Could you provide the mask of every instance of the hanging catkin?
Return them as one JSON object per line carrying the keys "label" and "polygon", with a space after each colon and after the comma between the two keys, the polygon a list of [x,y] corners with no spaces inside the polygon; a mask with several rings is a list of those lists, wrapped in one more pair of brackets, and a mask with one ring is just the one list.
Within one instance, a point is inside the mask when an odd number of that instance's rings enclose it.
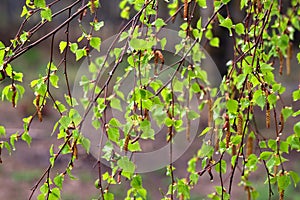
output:
{"label": "hanging catkin", "polygon": [[252,136],[248,136],[247,142],[246,157],[247,159],[253,152],[253,137]]}
{"label": "hanging catkin", "polygon": [[188,18],[188,0],[184,0],[184,20],[187,20]]}
{"label": "hanging catkin", "polygon": [[243,131],[243,117],[241,113],[239,113],[237,119],[237,133],[238,135],[242,135]]}

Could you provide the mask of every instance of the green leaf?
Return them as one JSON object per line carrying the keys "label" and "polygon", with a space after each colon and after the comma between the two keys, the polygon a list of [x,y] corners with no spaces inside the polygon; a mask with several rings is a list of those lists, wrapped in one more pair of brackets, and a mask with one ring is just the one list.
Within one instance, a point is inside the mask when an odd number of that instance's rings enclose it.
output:
{"label": "green leaf", "polygon": [[128,150],[132,152],[142,151],[140,150],[142,150],[138,141],[132,144],[130,141],[128,145]]}
{"label": "green leaf", "polygon": [[238,35],[244,34],[244,25],[241,23],[239,23],[235,25],[235,30]]}
{"label": "green leaf", "polygon": [[185,179],[181,179],[177,181],[177,185],[178,195],[177,194],[178,198],[181,194],[182,195],[184,196],[184,199],[190,199],[190,189]]}
{"label": "green leaf", "polygon": [[24,5],[22,9],[22,13],[21,13],[20,17],[22,17],[26,15],[26,18],[30,15],[26,6]]}
{"label": "green leaf", "polygon": [[275,105],[277,101],[277,94],[276,96],[273,92],[272,94],[269,94],[267,98],[269,103],[272,105]]}
{"label": "green leaf", "polygon": [[260,141],[259,143],[259,147],[262,148],[267,148],[267,145],[265,141]]}
{"label": "green leaf", "polygon": [[6,136],[6,131],[4,126],[0,126],[0,136]]}
{"label": "green leaf", "polygon": [[236,100],[230,99],[226,102],[226,107],[230,113],[236,113],[238,108],[238,102]]}
{"label": "green leaf", "polygon": [[165,119],[165,125],[168,127],[170,127],[174,125],[174,121],[170,118],[169,117]]}
{"label": "green leaf", "polygon": [[122,112],[123,110],[121,105],[121,101],[117,98],[112,98],[110,102],[110,106],[114,109],[118,110]]}
{"label": "green leaf", "polygon": [[104,195],[104,199],[107,200],[114,200],[114,194],[109,192],[106,192]]}
{"label": "green leaf", "polygon": [[61,126],[63,129],[67,129],[71,122],[71,118],[67,116],[62,116],[60,120],[59,121],[61,125]]}
{"label": "green leaf", "polygon": [[197,0],[198,5],[203,8],[207,8],[206,0]]}
{"label": "green leaf", "polygon": [[300,90],[297,90],[293,92],[293,101],[298,101],[300,98]]}
{"label": "green leaf", "polygon": [[207,157],[211,157],[212,154],[214,150],[214,147],[205,143],[203,143],[200,150],[199,150],[197,155],[201,158]]}
{"label": "green leaf", "polygon": [[[225,174],[226,173],[226,169],[227,165],[226,162],[227,161],[221,160],[221,170],[222,174]],[[215,170],[218,172],[220,172],[220,162],[218,162],[215,167]]]}
{"label": "green leaf", "polygon": [[232,0],[222,0],[222,3],[227,4]]}
{"label": "green leaf", "polygon": [[99,52],[100,52],[101,38],[97,37],[92,37],[90,41],[90,45]]}
{"label": "green leaf", "polygon": [[264,151],[260,154],[260,159],[264,160],[268,160],[273,153],[274,152]]}
{"label": "green leaf", "polygon": [[166,26],[166,24],[163,19],[159,18],[158,18],[151,24],[153,25],[158,29],[164,26],[165,24]]}
{"label": "green leaf", "polygon": [[123,9],[122,10],[120,14],[121,18],[128,19],[129,19],[130,9],[130,8],[131,7],[127,6]]}
{"label": "green leaf", "polygon": [[281,190],[285,190],[291,183],[290,177],[286,174],[282,175],[279,175],[278,179],[277,177],[278,184],[278,188]]}
{"label": "green leaf", "polygon": [[139,189],[143,188],[142,187],[142,177],[139,175],[134,175],[132,179],[130,184],[132,188]]}
{"label": "green leaf", "polygon": [[77,49],[75,53],[76,57],[76,61],[80,60],[83,56],[87,56],[87,54],[86,49],[78,49],[78,51]]}
{"label": "green leaf", "polygon": [[63,41],[62,40],[59,44],[59,49],[61,54],[67,46],[67,42]]}
{"label": "green leaf", "polygon": [[117,165],[121,168],[123,172],[127,172],[128,173],[133,174],[135,170],[135,164],[134,166],[133,162],[130,161],[129,158],[125,156],[125,157],[120,158],[117,163]]}
{"label": "green leaf", "polygon": [[219,45],[220,41],[218,37],[215,37],[210,40],[210,45],[213,47],[219,47]]}
{"label": "green leaf", "polygon": [[109,127],[107,132],[108,134],[109,141],[110,140],[114,142],[118,143],[120,135],[119,130],[118,128],[110,127]]}
{"label": "green leaf", "polygon": [[52,86],[56,88],[59,88],[58,84],[59,78],[57,75],[53,74],[51,74],[50,77],[50,81]]}
{"label": "green leaf", "polygon": [[297,187],[298,182],[300,181],[300,177],[299,177],[298,173],[297,173],[293,171],[289,171],[290,176],[292,179],[294,183],[294,187]]}
{"label": "green leaf", "polygon": [[29,146],[30,146],[32,139],[30,135],[29,136],[28,131],[25,131],[22,135],[22,137],[21,137],[23,141],[25,141],[28,145]]}
{"label": "green leaf", "polygon": [[282,111],[281,111],[284,118],[284,122],[285,121],[293,114],[293,111],[291,107],[285,107],[287,108],[283,108]]}
{"label": "green leaf", "polygon": [[19,72],[15,72],[14,70],[14,80],[17,81],[22,82],[23,80],[23,73]]}
{"label": "green leaf", "polygon": [[65,99],[68,105],[71,106],[77,106],[78,104],[77,100],[73,97],[71,99],[70,96],[65,94]]}
{"label": "green leaf", "polygon": [[91,24],[94,28],[95,31],[99,31],[104,25],[104,22],[102,21],[98,22],[91,22]]}
{"label": "green leaf", "polygon": [[56,100],[55,102],[56,106],[54,104],[54,108],[57,109],[58,106],[59,111],[62,113],[66,111],[67,110],[64,104],[63,105],[60,101]]}
{"label": "green leaf", "polygon": [[167,39],[166,38],[162,38],[160,41],[162,51],[163,50],[165,49],[165,45],[167,44]]}
{"label": "green leaf", "polygon": [[193,110],[188,110],[187,113],[188,119],[193,120],[194,120],[200,117],[200,115],[196,112]]}
{"label": "green leaf", "polygon": [[289,153],[289,143],[284,141],[283,141],[281,142],[280,143],[280,151],[285,153]]}
{"label": "green leaf", "polygon": [[9,143],[5,141],[2,143],[4,144],[4,148],[6,148],[10,156],[11,154],[11,147]]}
{"label": "green leaf", "polygon": [[42,19],[46,19],[48,21],[52,21],[52,12],[50,8],[48,7],[47,7],[41,11],[41,15]]}
{"label": "green leaf", "polygon": [[209,132],[212,128],[213,127],[207,127],[200,133],[199,137],[204,135]]}
{"label": "green leaf", "polygon": [[289,39],[288,35],[284,34],[283,34],[279,36],[278,36],[277,40],[277,44],[282,52],[285,52],[286,48],[287,48],[289,43]]}
{"label": "green leaf", "polygon": [[82,136],[81,139],[81,143],[86,152],[89,154],[90,148],[90,140],[89,139]]}
{"label": "green leaf", "polygon": [[155,40],[149,41],[144,40],[142,39],[134,38],[130,40],[130,45],[133,49],[138,50],[142,50],[151,49],[155,44]]}
{"label": "green leaf", "polygon": [[263,74],[265,74],[274,70],[274,69],[271,65],[264,63],[262,63],[260,67],[260,69]]}
{"label": "green leaf", "polygon": [[227,28],[229,30],[229,34],[231,37],[232,34],[231,29],[233,25],[232,20],[228,17],[226,18],[220,22],[220,26]]}
{"label": "green leaf", "polygon": [[76,53],[76,52],[78,48],[78,44],[76,43],[72,43],[70,46],[70,48],[71,52]]}
{"label": "green leaf", "polygon": [[62,174],[60,174],[56,176],[53,181],[54,181],[55,185],[59,188],[62,189],[62,187],[64,179],[64,175]]}
{"label": "green leaf", "polygon": [[255,91],[255,92],[253,96],[253,100],[257,105],[261,107],[262,111],[265,105],[266,101],[266,100],[264,95],[262,91],[263,90],[259,90]]}
{"label": "green leaf", "polygon": [[119,120],[115,118],[111,118],[109,122],[109,125],[111,125],[115,127],[119,127],[122,126],[122,125]]}
{"label": "green leaf", "polygon": [[39,8],[46,8],[46,1],[44,0],[34,0],[34,5]]}
{"label": "green leaf", "polygon": [[150,121],[145,119],[146,120],[141,121],[140,124],[140,128],[142,132],[142,133],[141,137],[144,139],[150,139],[154,140],[154,136],[155,132],[154,131],[151,127],[151,125]]}
{"label": "green leaf", "polygon": [[15,143],[18,139],[18,132],[13,134],[10,136],[10,143],[14,152],[15,149]]}
{"label": "green leaf", "polygon": [[49,194],[49,198],[47,199],[52,200],[60,200],[61,198],[60,190],[57,188],[53,188],[52,190],[51,188],[51,193]]}
{"label": "green leaf", "polygon": [[294,131],[297,136],[300,137],[300,122],[297,122],[294,126]]}
{"label": "green leaf", "polygon": [[201,16],[198,20],[196,25],[197,29],[201,30],[202,28],[202,19]]}

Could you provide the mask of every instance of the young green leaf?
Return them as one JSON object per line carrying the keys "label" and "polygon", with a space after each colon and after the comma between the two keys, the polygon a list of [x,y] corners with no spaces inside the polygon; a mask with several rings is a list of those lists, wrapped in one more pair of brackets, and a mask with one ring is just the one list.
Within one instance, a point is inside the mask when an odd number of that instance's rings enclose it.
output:
{"label": "young green leaf", "polygon": [[46,8],[46,1],[44,0],[34,0],[34,5],[39,8]]}
{"label": "young green leaf", "polygon": [[63,53],[64,50],[67,46],[67,42],[63,41],[62,40],[59,44],[59,47],[60,53]]}
{"label": "young green leaf", "polygon": [[101,38],[97,37],[92,37],[90,40],[90,45],[99,52],[100,52]]}
{"label": "young green leaf", "polygon": [[41,15],[42,19],[44,19],[48,21],[52,21],[52,12],[50,8],[48,7],[47,7],[41,11]]}

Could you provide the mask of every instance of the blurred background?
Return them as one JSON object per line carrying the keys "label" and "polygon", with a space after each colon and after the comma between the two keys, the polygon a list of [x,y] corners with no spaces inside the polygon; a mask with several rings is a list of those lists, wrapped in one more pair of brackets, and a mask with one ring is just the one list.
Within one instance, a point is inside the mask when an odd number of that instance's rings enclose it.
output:
{"label": "blurred background", "polygon": [[[0,199],[24,200],[28,198],[32,188],[49,164],[49,148],[52,144],[59,145],[55,135],[51,136],[52,128],[59,116],[50,106],[43,110],[44,119],[41,123],[34,119],[30,133],[33,139],[30,147],[23,141],[16,142],[16,151],[13,151],[10,157],[6,151],[1,152],[3,162],[0,166]],[[50,40],[47,40],[36,47],[32,49],[11,63],[16,71],[22,71],[24,75],[23,86],[27,89],[24,97],[15,109],[9,102],[0,102],[0,125],[4,125],[7,130],[7,137],[16,132],[22,132],[22,118],[29,116],[36,110],[32,102],[34,95],[29,86],[31,80],[39,78],[39,74],[45,75],[46,66],[49,61]],[[79,149],[79,158],[75,164],[73,173],[78,179],[72,182],[67,176],[63,186],[62,200],[69,200],[76,199],[81,200],[98,198],[99,192],[94,186],[94,182],[97,178],[97,170],[94,166],[96,161],[92,156],[85,153],[83,149]],[[0,7],[0,40],[6,45],[10,45],[10,39],[14,38],[22,22],[20,15],[24,1],[16,0],[1,0]],[[103,40],[117,33],[125,22],[119,16],[118,0],[102,1],[98,14],[98,19],[105,22],[105,26],[99,34]],[[300,77],[299,65],[295,58],[298,48],[300,38],[298,32],[295,37],[295,44],[292,62],[292,74],[288,77],[279,75],[277,67],[275,72],[277,80],[282,82],[287,89],[285,103],[299,109],[300,105],[294,105],[291,98],[291,92],[298,88]],[[231,40],[226,37],[227,31],[219,28],[215,34],[220,37],[220,48],[206,48],[220,70],[222,74],[226,73],[226,63],[232,55]],[[154,172],[142,174],[144,187],[148,190],[149,199],[159,199],[163,197],[157,187],[160,187],[165,192],[170,180],[165,175],[165,168]],[[207,199],[206,195],[214,190],[213,186],[218,183],[217,179],[214,184],[209,181],[209,177],[205,175],[199,179],[199,185],[192,190],[192,199]],[[174,176],[183,177],[187,175],[185,170],[187,161],[196,151],[199,147],[200,139],[196,139],[188,152],[175,162],[176,171]],[[267,185],[263,184],[266,177],[262,167],[258,172],[250,178],[258,185],[254,185],[260,194],[259,200],[267,199]],[[70,83],[73,82],[80,63],[76,63],[74,57],[70,56],[68,63],[68,71]],[[299,155],[296,151],[287,156],[293,162],[289,162],[287,168],[300,172]],[[112,186],[116,199],[123,199],[128,183]],[[51,175],[62,172],[68,161],[67,157],[62,156],[58,159],[57,164]],[[286,200],[294,200],[299,199],[300,189],[291,187],[286,192]],[[233,190],[232,199],[247,199],[242,187],[238,187]],[[71,24],[72,40],[80,35],[80,29],[76,20]],[[58,53],[58,42],[65,39],[63,31],[57,33],[56,45],[57,49],[55,56],[58,61],[62,58]],[[56,98],[63,99],[62,89],[66,93],[66,88],[61,87],[52,91]],[[210,9],[196,11],[197,15],[210,16]],[[259,123],[262,133],[267,135],[272,133],[264,128],[264,123]],[[39,36],[47,33],[55,26],[51,25],[42,30]],[[238,1],[229,5],[232,11],[239,9]],[[166,18],[167,10],[162,8],[160,15]],[[167,27],[177,30],[178,19],[174,24]],[[0,83],[0,89],[10,83],[6,80]],[[237,11],[231,13],[236,14],[235,19],[241,19],[245,16],[239,16]],[[67,5],[74,1],[64,0],[61,5]],[[286,126],[286,134],[291,133],[292,127]],[[56,19],[53,23],[57,25],[63,19]],[[61,70],[59,75],[63,84],[63,71]],[[264,122],[264,113],[262,113],[262,121]],[[299,121],[299,118],[291,121],[292,122]],[[55,6],[53,10],[59,10]],[[161,7],[165,7],[164,2]],[[204,116],[203,121],[206,121]]]}

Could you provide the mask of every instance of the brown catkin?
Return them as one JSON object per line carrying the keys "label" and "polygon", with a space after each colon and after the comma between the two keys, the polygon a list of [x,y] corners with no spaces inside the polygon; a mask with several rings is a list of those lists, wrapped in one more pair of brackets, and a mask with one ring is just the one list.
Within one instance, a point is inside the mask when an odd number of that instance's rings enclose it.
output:
{"label": "brown catkin", "polygon": [[149,112],[149,110],[145,108],[144,111],[144,117],[143,118],[149,121],[150,121]]}
{"label": "brown catkin", "polygon": [[230,131],[228,128],[226,131],[226,148],[229,148],[230,141],[231,135]]}
{"label": "brown catkin", "polygon": [[76,144],[74,144],[73,149],[73,153],[72,153],[75,158],[78,159],[78,149]]}
{"label": "brown catkin", "polygon": [[171,125],[169,128],[168,126],[168,131],[167,142],[170,142],[171,141],[174,134],[173,133],[173,128]]}
{"label": "brown catkin", "polygon": [[268,102],[267,101],[266,110],[266,128],[270,128],[270,106]]}
{"label": "brown catkin", "polygon": [[159,60],[161,64],[160,69],[161,70],[162,70],[164,63],[164,57],[161,51],[159,50],[155,50],[154,53],[154,60],[155,68],[155,72],[154,72],[156,76],[158,74],[157,67]]}
{"label": "brown catkin", "polygon": [[249,136],[248,137],[247,142],[246,157],[247,159],[253,152],[253,144],[254,140],[253,142],[253,137]]}
{"label": "brown catkin", "polygon": [[251,191],[249,186],[245,186],[245,188],[244,188],[247,192],[247,200],[251,200]]}
{"label": "brown catkin", "polygon": [[284,123],[285,125],[284,118],[282,113],[281,111],[280,118],[280,127],[279,134],[282,134],[282,132],[284,128]]}
{"label": "brown catkin", "polygon": [[90,7],[91,13],[94,13],[95,11],[95,0],[90,0],[90,5],[91,3]]}
{"label": "brown catkin", "polygon": [[188,18],[188,0],[184,0],[184,20],[187,20]]}
{"label": "brown catkin", "polygon": [[284,190],[280,190],[279,195],[280,196],[279,200],[284,200]]}
{"label": "brown catkin", "polygon": [[273,169],[274,169],[274,177],[278,172],[278,165],[275,165]]}
{"label": "brown catkin", "polygon": [[232,156],[235,156],[237,154],[237,150],[236,145],[233,145],[232,148]]}
{"label": "brown catkin", "polygon": [[43,119],[41,110],[39,110],[41,109],[37,110],[38,118],[41,123]]}
{"label": "brown catkin", "polygon": [[184,200],[185,199],[183,194],[180,194],[179,200]]}
{"label": "brown catkin", "polygon": [[126,153],[128,150],[128,146],[130,138],[130,135],[129,132],[126,136],[123,148]]}
{"label": "brown catkin", "polygon": [[241,113],[238,114],[237,123],[237,133],[238,135],[242,135],[243,131],[243,117]]}
{"label": "brown catkin", "polygon": [[39,121],[42,122],[43,119],[41,110],[40,105],[40,94],[37,94],[36,97],[35,102],[35,106],[36,108]]}

